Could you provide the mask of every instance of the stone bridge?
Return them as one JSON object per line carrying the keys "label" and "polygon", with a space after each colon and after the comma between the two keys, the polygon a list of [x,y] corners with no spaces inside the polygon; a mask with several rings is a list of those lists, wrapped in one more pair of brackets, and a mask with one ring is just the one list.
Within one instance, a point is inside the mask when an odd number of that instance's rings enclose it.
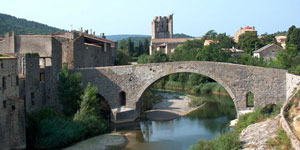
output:
{"label": "stone bridge", "polygon": [[112,110],[112,121],[116,123],[129,122],[134,120],[139,117],[141,106],[140,99],[142,95],[151,84],[165,76],[175,73],[184,72],[189,72],[196,73],[207,76],[216,81],[224,87],[232,98],[234,102],[237,112],[250,109],[246,105],[246,95],[250,92],[254,94],[254,107],[263,106],[267,104],[280,102],[285,100],[287,96],[287,70],[274,69],[250,66],[216,62],[194,61],[187,62],[180,62],[158,63],[139,65],[120,66],[108,67],[84,68],[74,70],[82,73],[84,88],[89,81],[94,85],[98,86],[99,90],[99,94],[103,96],[108,102]]}

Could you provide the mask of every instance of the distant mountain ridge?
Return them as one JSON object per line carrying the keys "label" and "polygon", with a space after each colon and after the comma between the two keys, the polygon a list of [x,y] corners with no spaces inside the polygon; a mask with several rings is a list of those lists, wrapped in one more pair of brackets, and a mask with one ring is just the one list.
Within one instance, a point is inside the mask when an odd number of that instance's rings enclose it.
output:
{"label": "distant mountain ridge", "polygon": [[[146,38],[150,40],[151,38],[151,36],[149,35],[145,35],[131,34],[133,35],[129,34],[122,34],[118,35],[107,35],[106,38],[110,40],[117,41],[119,41],[125,39],[131,38],[144,39]],[[173,37],[176,38],[194,38],[194,37],[181,33],[176,33],[178,34],[174,34]]]}
{"label": "distant mountain ridge", "polygon": [[34,21],[30,21],[25,19],[19,18],[9,15],[0,13],[0,36],[4,36],[7,32],[15,31],[15,34],[19,35],[28,34],[43,34],[41,35],[51,34],[52,32],[56,32],[60,31],[60,29],[53,27],[40,23]]}

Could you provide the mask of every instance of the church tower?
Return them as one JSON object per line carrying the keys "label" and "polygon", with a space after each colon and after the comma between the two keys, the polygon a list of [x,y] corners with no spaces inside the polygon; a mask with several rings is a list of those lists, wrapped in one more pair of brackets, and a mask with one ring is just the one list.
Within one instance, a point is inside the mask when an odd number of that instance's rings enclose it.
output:
{"label": "church tower", "polygon": [[160,16],[155,18],[152,23],[152,39],[170,38],[173,38],[173,14],[172,14],[167,17],[166,16],[162,17]]}

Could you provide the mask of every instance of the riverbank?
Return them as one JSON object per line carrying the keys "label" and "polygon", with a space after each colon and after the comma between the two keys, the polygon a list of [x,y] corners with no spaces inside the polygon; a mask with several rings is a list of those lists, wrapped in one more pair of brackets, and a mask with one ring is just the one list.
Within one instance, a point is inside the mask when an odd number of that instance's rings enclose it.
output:
{"label": "riverbank", "polygon": [[196,110],[205,105],[203,104],[199,106],[190,106],[190,104],[192,101],[193,100],[189,97],[185,95],[182,95],[177,93],[161,92],[160,94],[162,97],[162,99],[160,103],[154,104],[152,109],[145,112],[147,118],[151,120],[161,121],[164,120],[171,120],[181,116],[184,116],[191,112]]}

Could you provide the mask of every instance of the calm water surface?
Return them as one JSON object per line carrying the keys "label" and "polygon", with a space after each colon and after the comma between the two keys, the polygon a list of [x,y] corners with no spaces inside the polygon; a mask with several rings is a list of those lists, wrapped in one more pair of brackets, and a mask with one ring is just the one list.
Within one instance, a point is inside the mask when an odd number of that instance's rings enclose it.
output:
{"label": "calm water surface", "polygon": [[231,98],[222,96],[222,97],[211,95],[205,95],[201,96],[212,101],[208,103],[203,107],[187,116],[181,117],[173,120],[167,121],[157,121],[143,120],[137,125],[117,130],[128,137],[129,143],[127,146],[126,150],[186,150],[197,143],[200,139],[204,140],[208,140],[215,139],[217,135],[224,131],[228,130],[228,125],[230,121],[235,118],[235,109]]}

